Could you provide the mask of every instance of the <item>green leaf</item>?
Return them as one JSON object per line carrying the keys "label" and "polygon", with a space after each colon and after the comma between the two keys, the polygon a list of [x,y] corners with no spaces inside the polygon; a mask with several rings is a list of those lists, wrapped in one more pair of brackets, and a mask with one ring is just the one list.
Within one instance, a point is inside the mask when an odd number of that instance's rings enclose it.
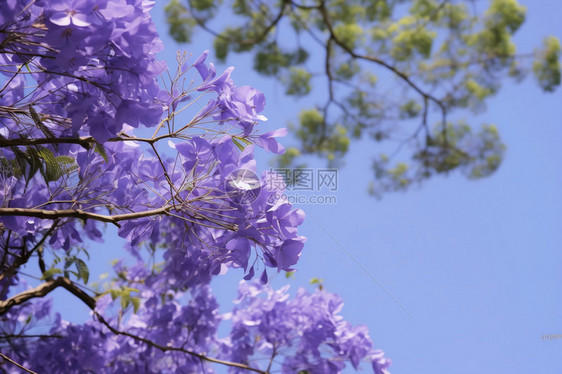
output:
{"label": "green leaf", "polygon": [[62,274],[62,270],[58,268],[52,268],[47,270],[42,274],[41,279],[42,280],[47,280],[53,277],[53,275],[58,274]]}
{"label": "green leaf", "polygon": [[538,82],[542,89],[547,92],[553,92],[561,83],[561,70],[560,59],[561,49],[560,40],[553,36],[544,39],[544,48],[536,54],[536,58],[533,65],[533,71]]}
{"label": "green leaf", "polygon": [[130,293],[126,292],[122,292],[121,295],[121,305],[122,309],[126,309],[131,302],[131,298]]}
{"label": "green leaf", "polygon": [[244,151],[245,147],[236,137],[231,137],[232,141],[237,147],[240,151]]}
{"label": "green leaf", "polygon": [[420,104],[417,101],[413,100],[409,100],[404,104],[400,106],[400,118],[412,118],[417,116],[420,112],[422,108]]}
{"label": "green leaf", "polygon": [[59,179],[64,175],[68,175],[78,167],[73,157],[67,156],[54,156],[50,150],[46,148],[40,148],[36,154],[45,162],[44,170],[42,170],[42,174],[47,182],[55,181]]}
{"label": "green leaf", "polygon": [[222,37],[218,36],[217,36],[214,41],[213,43],[215,51],[215,55],[217,59],[224,62],[225,61],[228,54],[230,44],[229,41]]}
{"label": "green leaf", "polygon": [[106,151],[103,145],[99,143],[96,142],[94,148],[95,153],[97,153],[101,156],[102,156],[105,162],[108,162],[108,156]]}
{"label": "green leaf", "polygon": [[324,282],[323,278],[317,278],[315,277],[311,279],[309,283],[312,285],[315,284],[320,284]]}
{"label": "green leaf", "polygon": [[9,160],[5,158],[0,158],[0,174],[3,174],[9,177],[12,176],[16,176],[14,177],[19,178],[23,176],[23,171],[20,164],[21,159],[15,159]]}
{"label": "green leaf", "polygon": [[44,125],[39,115],[35,110],[31,104],[28,107],[32,119],[38,128],[42,131],[46,138],[52,139],[56,137],[48,127]]}
{"label": "green leaf", "polygon": [[361,39],[364,34],[363,28],[359,25],[355,23],[349,24],[340,24],[334,28],[334,32],[337,38],[345,45],[349,48],[354,48],[358,40]]}
{"label": "green leaf", "polygon": [[196,21],[195,21],[186,7],[178,0],[171,0],[165,7],[166,20],[168,21],[170,35],[178,42],[190,42],[192,37],[193,29],[196,25]]}
{"label": "green leaf", "polygon": [[84,284],[87,284],[89,279],[90,272],[88,267],[84,261],[80,259],[76,259],[75,264],[76,268],[78,272],[78,278],[82,279],[84,282]]}
{"label": "green leaf", "polygon": [[69,268],[77,259],[76,257],[70,257],[72,258],[67,258],[67,260],[65,262],[64,268],[65,270]]}
{"label": "green leaf", "polygon": [[132,297],[131,300],[132,305],[133,303],[134,313],[138,313],[137,312],[140,307],[140,298],[138,297]]}
{"label": "green leaf", "polygon": [[310,92],[311,88],[310,84],[311,74],[306,70],[302,68],[290,67],[289,70],[289,77],[284,80],[287,85],[286,95],[302,96],[306,95]]}
{"label": "green leaf", "polygon": [[194,9],[196,9],[198,11],[202,11],[207,10],[213,7],[215,3],[213,0],[191,0],[191,3]]}

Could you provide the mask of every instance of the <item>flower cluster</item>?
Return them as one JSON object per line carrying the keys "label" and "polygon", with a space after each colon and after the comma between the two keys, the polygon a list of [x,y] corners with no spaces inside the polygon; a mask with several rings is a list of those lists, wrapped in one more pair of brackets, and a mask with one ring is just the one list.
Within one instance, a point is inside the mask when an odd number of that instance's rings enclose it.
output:
{"label": "flower cluster", "polygon": [[[3,7],[0,23],[0,33],[3,39],[0,43],[0,64],[3,68],[1,73],[9,78],[2,90],[9,94],[0,96],[0,121],[3,138],[42,136],[41,130],[52,136],[91,135],[102,143],[120,132],[125,123],[136,128],[141,123],[147,126],[153,126],[159,122],[163,109],[159,99],[163,94],[155,79],[165,68],[164,64],[156,61],[155,54],[163,48],[149,14],[150,4],[147,0],[128,1],[124,0],[98,1],[92,0],[39,0],[35,1],[9,0]],[[42,121],[44,128],[34,126],[20,127],[21,123],[13,119],[14,112],[34,110],[36,115],[35,121]]]}
{"label": "flower cluster", "polygon": [[232,331],[225,343],[228,358],[238,362],[248,362],[252,356],[264,355],[272,357],[283,356],[281,367],[283,373],[296,373],[303,370],[313,373],[340,373],[349,361],[355,369],[359,368],[361,361],[371,361],[374,368],[376,364],[379,372],[391,364],[379,351],[372,350],[372,344],[366,326],[353,327],[339,315],[344,302],[336,295],[319,290],[311,294],[301,288],[292,299],[288,293],[288,286],[275,290],[261,284],[242,282],[239,287],[239,296],[230,317],[232,321]]}
{"label": "flower cluster", "polygon": [[257,121],[262,121],[267,120],[265,116],[258,114],[265,108],[265,98],[263,93],[249,86],[235,87],[230,77],[233,67],[229,68],[218,77],[214,66],[211,62],[208,66],[204,63],[209,52],[204,52],[197,60],[194,64],[204,82],[197,90],[204,91],[210,90],[215,91],[218,95],[217,99],[211,100],[203,111],[203,114],[214,113],[217,120],[227,123],[231,123],[243,130],[242,134],[245,136],[252,134],[253,126]]}
{"label": "flower cluster", "polygon": [[[362,360],[370,360],[377,374],[389,364],[379,352],[373,351],[366,328],[349,326],[338,314],[342,304],[336,296],[321,291],[310,295],[302,290],[290,301],[286,289],[274,291],[267,287],[268,271],[292,271],[299,260],[306,239],[297,232],[304,219],[304,212],[272,197],[283,192],[271,189],[267,172],[259,176],[254,157],[254,144],[276,154],[284,151],[275,139],[286,134],[285,128],[260,134],[257,125],[266,119],[261,113],[266,103],[263,93],[251,87],[234,85],[231,67],[219,75],[205,52],[198,59],[179,58],[179,68],[164,91],[155,80],[166,66],[154,58],[162,46],[150,17],[150,0],[6,0],[0,17],[0,194],[0,331],[0,347],[23,363],[49,373],[211,372],[205,361],[208,353],[230,362],[258,367],[254,355],[284,356],[282,372],[308,371],[322,373],[341,372],[347,360],[356,369]],[[127,240],[127,250],[138,263],[128,268],[119,260],[109,290],[91,294],[76,286],[79,280],[88,283],[89,271],[79,249],[87,240],[102,242],[104,224],[117,226],[117,234]],[[209,285],[213,277],[232,268],[243,269],[246,281],[258,276],[259,282],[241,284],[239,302],[231,315],[232,333],[226,338],[216,337],[219,324],[223,319]],[[93,320],[79,326],[52,316],[49,302],[42,298],[61,284],[95,311]],[[42,282],[37,289],[26,290],[21,270],[33,260],[38,262]],[[176,124],[177,114],[204,96],[209,101],[182,126]],[[197,72],[200,82],[186,89],[177,85],[189,71]],[[47,333],[24,335],[39,320],[51,326]],[[143,127],[155,127],[153,137],[142,137]],[[163,262],[153,267],[146,260],[146,254]]]}
{"label": "flower cluster", "polygon": [[[375,374],[386,374],[390,362],[381,350],[373,350],[371,340],[364,325],[353,327],[339,315],[343,304],[339,296],[320,290],[310,293],[301,288],[292,299],[288,293],[288,286],[275,290],[258,282],[240,282],[239,295],[233,312],[221,315],[218,310],[218,305],[209,286],[196,286],[186,293],[168,290],[162,298],[156,289],[139,284],[139,292],[143,300],[135,314],[128,313],[125,318],[108,319],[108,323],[131,335],[116,335],[94,320],[78,326],[56,318],[49,333],[52,338],[41,339],[23,351],[15,351],[7,346],[6,351],[31,368],[56,373],[81,373],[88,370],[98,373],[168,373],[185,372],[214,373],[213,366],[198,357],[184,352],[212,352],[226,362],[243,363],[263,372],[277,370],[289,374],[305,371],[318,374],[340,373],[349,362],[357,370],[362,363],[371,364]],[[119,265],[119,271],[125,272],[130,279],[137,282],[148,275],[143,264],[126,269]],[[106,315],[114,302],[108,294],[98,301],[98,312]],[[231,330],[226,338],[219,337],[218,330],[222,321],[230,322]],[[140,337],[162,347],[181,347],[181,350],[162,351],[133,336]],[[231,373],[244,373],[245,369],[230,367]]]}
{"label": "flower cluster", "polygon": [[[12,16],[20,23],[7,18],[1,29],[20,37],[5,40],[1,56],[9,63],[2,108],[6,108],[5,117],[0,116],[0,135],[6,140],[53,140],[53,144],[34,147],[23,146],[1,147],[1,157],[5,166],[0,174],[4,187],[0,192],[2,207],[46,209],[54,212],[77,210],[91,214],[81,223],[74,217],[60,217],[56,221],[21,215],[0,217],[2,227],[9,229],[13,246],[22,247],[22,242],[37,243],[46,235],[49,246],[66,250],[83,242],[84,238],[101,241],[102,235],[94,214],[136,212],[140,217],[120,222],[106,220],[120,225],[119,235],[128,239],[131,250],[138,251],[140,243],[149,243],[154,246],[165,243],[167,264],[162,273],[177,288],[206,282],[225,265],[245,268],[251,279],[257,259],[279,270],[291,270],[302,250],[304,238],[297,234],[296,227],[302,223],[304,213],[285,204],[272,205],[264,180],[258,197],[247,204],[242,204],[234,196],[228,176],[240,169],[256,172],[252,145],[240,152],[232,137],[252,133],[266,102],[262,93],[250,87],[236,87],[230,76],[231,68],[217,78],[213,64],[205,64],[206,52],[192,64],[184,60],[180,76],[194,66],[203,78],[196,90],[215,94],[190,123],[191,127],[212,120],[224,128],[216,135],[185,136],[177,132],[168,132],[168,139],[180,138],[181,142],[170,143],[176,156],[155,155],[137,142],[127,141],[142,118],[146,127],[159,123],[162,111],[190,98],[183,92],[166,93],[158,88],[155,78],[162,66],[153,57],[161,46],[144,2],[106,1],[11,2]],[[78,136],[93,136],[96,143],[71,143]],[[36,88],[27,93],[23,83],[34,79]],[[233,136],[227,132],[237,125],[243,126],[243,132]],[[29,78],[21,70],[24,63],[34,67]],[[280,151],[280,147],[271,136],[267,147]],[[54,138],[72,137],[68,143],[55,143]]]}

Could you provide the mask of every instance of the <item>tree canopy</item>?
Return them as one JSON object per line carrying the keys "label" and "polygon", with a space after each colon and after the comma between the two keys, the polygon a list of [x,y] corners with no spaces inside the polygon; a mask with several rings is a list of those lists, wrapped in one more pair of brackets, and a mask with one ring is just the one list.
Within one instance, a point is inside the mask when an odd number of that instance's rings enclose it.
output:
{"label": "tree canopy", "polygon": [[[1,4],[0,21],[0,345],[0,371],[8,373],[142,373],[213,372],[213,364],[225,366],[232,372],[338,373],[348,366],[358,369],[364,363],[380,374],[391,364],[382,351],[374,349],[365,326],[353,326],[341,317],[342,299],[319,288],[313,292],[302,289],[291,295],[286,286],[276,291],[267,285],[269,272],[292,272],[299,259],[306,239],[298,231],[305,213],[277,197],[284,187],[267,181],[276,174],[257,172],[254,146],[280,154],[284,148],[275,140],[287,130],[262,131],[264,94],[253,87],[235,85],[230,68],[218,73],[205,52],[198,57],[178,53],[176,66],[156,60],[156,53],[163,48],[149,13],[153,3],[145,0],[9,0]],[[88,241],[105,242],[106,225],[114,226],[119,236],[127,240],[128,257],[116,260],[111,275],[100,282],[90,282]],[[243,272],[233,310],[221,315],[209,281],[233,268]],[[48,297],[55,290],[64,290],[91,309],[91,318],[79,325],[62,319]],[[226,325],[227,335],[218,334],[219,325]]]}
{"label": "tree canopy", "polygon": [[[302,110],[292,123],[296,144],[277,160],[280,167],[302,165],[306,155],[317,155],[333,165],[340,163],[354,141],[366,138],[378,143],[373,153],[371,193],[378,196],[387,191],[401,190],[433,176],[457,170],[472,180],[491,175],[501,164],[505,148],[495,125],[476,123],[473,113],[484,111],[489,98],[498,93],[507,77],[519,81],[532,71],[540,87],[546,92],[553,92],[560,84],[560,40],[550,35],[533,51],[518,51],[512,38],[525,22],[526,8],[514,0],[490,0],[484,9],[482,2],[446,0],[344,0],[266,1],[238,0],[229,2],[200,0],[170,0],[166,9],[170,35],[179,41],[189,42],[199,29],[214,34],[215,56],[225,61],[231,53],[252,53],[254,69],[260,74],[278,79],[284,84],[286,94],[298,97],[313,95],[317,104]],[[387,95],[384,91],[390,80],[396,84],[399,92]]]}

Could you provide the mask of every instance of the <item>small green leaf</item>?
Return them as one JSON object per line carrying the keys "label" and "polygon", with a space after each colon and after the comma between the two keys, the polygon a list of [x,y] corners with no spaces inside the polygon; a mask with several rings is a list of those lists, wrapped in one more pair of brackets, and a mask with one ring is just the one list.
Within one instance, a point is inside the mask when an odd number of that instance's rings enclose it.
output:
{"label": "small green leaf", "polygon": [[45,137],[51,139],[56,137],[48,127],[44,125],[39,115],[35,110],[31,104],[28,106],[31,117],[38,128],[42,131],[45,136]]}
{"label": "small green leaf", "polygon": [[73,157],[67,156],[55,156],[48,148],[42,148],[37,152],[37,156],[44,161],[44,170],[42,170],[42,174],[47,182],[55,181],[62,177],[63,175],[67,175],[78,168]]}
{"label": "small green leaf", "polygon": [[286,94],[289,95],[302,96],[306,95],[310,92],[311,88],[310,84],[311,74],[306,70],[301,68],[291,67],[289,69],[289,76],[283,79],[285,84],[287,84]]}
{"label": "small green leaf", "polygon": [[128,305],[129,305],[131,301],[131,297],[129,293],[127,292],[122,292],[121,295],[121,305],[122,309],[126,309]]}
{"label": "small green leaf", "polygon": [[90,272],[89,274],[89,269],[85,262],[84,261],[80,259],[76,259],[75,265],[78,272],[78,278],[82,279],[84,281],[84,285],[88,283]]}
{"label": "small green leaf", "polygon": [[237,147],[240,151],[244,151],[245,147],[245,146],[238,141],[235,137],[232,137],[232,141]]}
{"label": "small green leaf", "polygon": [[76,257],[70,257],[72,258],[67,258],[65,262],[64,268],[65,270],[69,268],[77,259]]}
{"label": "small green leaf", "polygon": [[100,155],[101,156],[102,156],[105,162],[108,162],[108,156],[106,151],[103,145],[99,143],[96,142],[94,147],[94,151]]}
{"label": "small green leaf", "polygon": [[41,279],[42,280],[44,280],[52,278],[53,275],[58,274],[62,274],[62,270],[58,268],[52,268],[47,270],[42,274]]}
{"label": "small green leaf", "polygon": [[165,6],[165,11],[166,19],[169,25],[169,34],[178,42],[190,42],[194,27],[196,23],[189,11],[179,0],[172,0]]}
{"label": "small green leaf", "polygon": [[214,41],[215,54],[216,58],[223,62],[225,61],[228,54],[229,48],[229,43],[228,38],[224,39],[226,35],[221,35],[224,37],[218,36],[216,37]]}
{"label": "small green leaf", "polygon": [[317,278],[315,277],[311,279],[309,283],[312,285],[315,284],[319,284],[323,283],[324,280],[321,278]]}
{"label": "small green leaf", "polygon": [[138,313],[137,312],[140,307],[140,298],[138,297],[132,297],[131,300],[132,305],[133,303],[134,313]]}

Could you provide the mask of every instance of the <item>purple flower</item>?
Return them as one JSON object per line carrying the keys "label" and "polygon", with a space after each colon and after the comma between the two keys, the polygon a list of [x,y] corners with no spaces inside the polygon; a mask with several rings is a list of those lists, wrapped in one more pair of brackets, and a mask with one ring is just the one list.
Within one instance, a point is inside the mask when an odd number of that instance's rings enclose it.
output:
{"label": "purple flower", "polygon": [[286,240],[276,252],[276,260],[279,270],[292,271],[292,266],[297,263],[302,251],[304,243],[300,240],[289,239],[291,240]]}
{"label": "purple flower", "polygon": [[384,352],[381,350],[375,350],[371,355],[370,357],[372,364],[373,369],[375,374],[389,374],[389,373],[386,369],[391,365],[392,361],[391,359],[384,357]]}
{"label": "purple flower", "polygon": [[124,0],[114,0],[105,4],[105,6],[101,5],[96,7],[101,15],[106,19],[109,20],[127,17],[132,15],[136,9],[133,5],[129,4]]}
{"label": "purple flower", "polygon": [[68,26],[73,25],[79,27],[86,27],[91,25],[95,21],[95,17],[92,11],[94,7],[95,3],[93,0],[49,0],[49,6],[52,8],[53,12],[49,18],[50,21],[59,26]]}
{"label": "purple flower", "polygon": [[254,143],[259,146],[266,150],[266,151],[271,152],[277,154],[282,154],[285,152],[285,148],[281,144],[276,141],[275,137],[282,137],[286,136],[288,132],[286,128],[281,128],[276,130],[262,134]]}
{"label": "purple flower", "polygon": [[[339,314],[343,304],[338,296],[324,292],[309,293],[301,288],[292,298],[287,287],[275,290],[268,286],[268,267],[288,271],[296,267],[306,239],[297,233],[305,213],[284,202],[270,202],[274,188],[267,188],[267,173],[258,178],[253,143],[276,154],[284,151],[275,138],[286,135],[286,128],[259,134],[255,125],[264,118],[265,97],[258,89],[233,84],[231,67],[218,76],[212,63],[206,64],[206,51],[190,66],[181,62],[180,74],[194,66],[203,81],[197,89],[211,98],[189,123],[187,131],[170,130],[169,138],[151,143],[118,139],[133,135],[133,128],[160,124],[164,110],[172,114],[179,102],[193,100],[189,93],[174,84],[170,93],[160,90],[156,78],[165,68],[154,56],[163,48],[149,13],[153,2],[142,0],[5,0],[0,17],[5,36],[0,34],[0,44],[11,54],[0,55],[4,87],[0,105],[10,108],[10,116],[0,118],[0,136],[7,139],[43,139],[93,136],[99,144],[44,144],[34,147],[5,147],[1,150],[0,203],[3,207],[44,209],[58,211],[73,209],[99,216],[85,219],[61,216],[58,220],[23,216],[0,216],[0,254],[3,271],[15,265],[16,271],[0,280],[0,300],[11,297],[18,286],[24,285],[17,263],[32,248],[43,248],[47,264],[55,257],[63,275],[81,282],[83,273],[81,248],[86,240],[103,241],[104,217],[140,212],[144,216],[119,220],[118,235],[127,239],[126,250],[135,263],[130,267],[124,259],[117,262],[105,295],[96,298],[95,308],[110,325],[143,338],[144,342],[125,334],[114,334],[95,318],[83,324],[72,324],[52,314],[49,299],[33,299],[11,308],[0,321],[1,342],[8,355],[27,367],[51,373],[144,373],[209,372],[200,357],[173,349],[162,351],[146,342],[173,347],[259,367],[264,356],[283,353],[285,357],[275,357],[276,370],[291,374],[303,370],[318,373],[340,373],[349,363],[357,369],[363,360],[370,359],[377,374],[381,374],[391,362],[372,349],[367,329],[347,324]],[[243,268],[245,279],[258,278],[254,283],[241,282],[237,304],[229,315],[221,315],[208,283],[231,268]],[[52,338],[14,337],[37,325],[58,337]],[[220,339],[217,334],[220,321],[230,319],[231,334]],[[251,171],[252,180],[229,178],[239,171]],[[235,198],[239,192],[253,192],[251,201]],[[218,127],[194,133],[213,121]],[[155,155],[168,139],[171,148]],[[28,64],[32,73],[21,73],[21,65]],[[16,29],[18,38],[8,36]]]}

